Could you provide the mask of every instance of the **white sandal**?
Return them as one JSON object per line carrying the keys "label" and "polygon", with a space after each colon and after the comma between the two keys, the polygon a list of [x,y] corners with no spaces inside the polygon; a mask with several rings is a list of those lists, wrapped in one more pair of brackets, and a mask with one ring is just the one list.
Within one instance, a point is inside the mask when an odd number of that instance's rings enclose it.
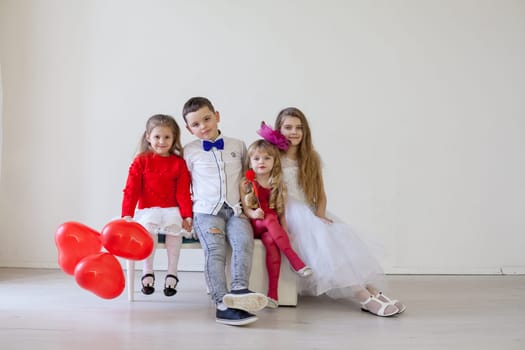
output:
{"label": "white sandal", "polygon": [[[399,309],[395,305],[388,302],[384,302],[374,296],[369,296],[365,301],[360,303],[361,305],[361,310],[366,311],[378,316],[385,317],[387,317],[395,315],[399,313]],[[377,312],[372,311],[366,306],[370,301],[374,301],[380,304],[381,306]],[[395,310],[394,312],[389,313],[385,313],[385,311],[388,306],[392,306]]]}
{"label": "white sandal", "polygon": [[398,314],[403,313],[406,309],[407,307],[403,303],[396,299],[391,299],[380,291],[380,292],[376,293],[378,294],[375,296],[378,300],[381,296],[382,297],[389,303],[395,306],[399,309]]}
{"label": "white sandal", "polygon": [[278,301],[272,298],[268,297],[268,302],[265,308],[276,309],[280,306],[279,305]]}

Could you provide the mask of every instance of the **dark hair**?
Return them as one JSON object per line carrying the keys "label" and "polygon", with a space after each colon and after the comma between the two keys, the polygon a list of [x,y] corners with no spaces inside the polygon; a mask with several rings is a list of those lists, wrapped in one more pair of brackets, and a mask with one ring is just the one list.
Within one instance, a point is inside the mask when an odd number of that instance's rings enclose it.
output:
{"label": "dark hair", "polygon": [[181,143],[181,132],[179,127],[177,123],[174,118],[168,115],[161,114],[157,114],[150,117],[146,123],[146,127],[141,139],[139,147],[139,153],[151,151],[151,147],[147,139],[148,136],[155,127],[166,127],[170,128],[173,134],[174,141],[172,146],[169,151],[170,154],[175,154],[183,157],[183,149]]}
{"label": "dark hair", "polygon": [[186,117],[186,116],[189,112],[190,113],[194,112],[204,107],[209,107],[210,111],[215,112],[215,110],[210,100],[204,97],[192,97],[184,104],[182,112],[183,117],[186,123],[187,122]]}

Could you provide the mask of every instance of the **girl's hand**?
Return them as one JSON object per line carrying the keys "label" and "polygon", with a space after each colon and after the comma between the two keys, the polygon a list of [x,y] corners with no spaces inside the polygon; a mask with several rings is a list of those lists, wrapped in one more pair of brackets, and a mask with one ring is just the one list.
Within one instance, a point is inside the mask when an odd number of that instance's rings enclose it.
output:
{"label": "girl's hand", "polygon": [[328,224],[334,223],[333,222],[333,220],[328,218],[324,216],[318,216],[322,221]]}
{"label": "girl's hand", "polygon": [[182,226],[183,230],[190,232],[191,232],[192,228],[192,218],[187,218],[182,221]]}
{"label": "girl's hand", "polygon": [[323,222],[328,223],[333,223],[333,220],[326,217],[326,211],[324,206],[322,207],[318,207],[315,213],[316,216],[320,218]]}
{"label": "girl's hand", "polygon": [[258,208],[252,211],[252,218],[255,219],[264,219],[264,211],[260,208]]}

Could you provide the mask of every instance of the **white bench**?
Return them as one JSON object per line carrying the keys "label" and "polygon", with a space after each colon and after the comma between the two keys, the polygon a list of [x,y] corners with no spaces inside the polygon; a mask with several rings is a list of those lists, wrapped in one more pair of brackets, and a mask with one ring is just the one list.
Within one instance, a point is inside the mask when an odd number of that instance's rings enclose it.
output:
{"label": "white bench", "polygon": [[[254,247],[252,267],[249,284],[249,289],[262,293],[266,295],[267,291],[268,280],[265,262],[265,249],[262,243],[259,239],[254,239]],[[297,275],[292,271],[286,258],[283,256],[278,290],[279,298],[279,304],[282,306],[296,306],[298,293],[297,288]],[[130,302],[134,301],[135,289],[135,261],[131,260],[126,260],[126,279],[128,299]],[[183,239],[182,249],[202,249],[199,241]],[[159,243],[156,249],[165,249],[164,243]],[[229,258],[231,254],[228,254],[227,265],[226,270],[229,271]],[[227,276],[229,279],[229,272]]]}

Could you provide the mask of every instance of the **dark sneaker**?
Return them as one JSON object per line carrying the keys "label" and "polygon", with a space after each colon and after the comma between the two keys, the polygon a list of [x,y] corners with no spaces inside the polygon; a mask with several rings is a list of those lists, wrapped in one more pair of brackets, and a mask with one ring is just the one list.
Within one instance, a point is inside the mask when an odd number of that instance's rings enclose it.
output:
{"label": "dark sneaker", "polygon": [[240,326],[249,324],[254,322],[258,320],[257,316],[254,315],[242,310],[227,308],[226,310],[222,310],[216,309],[216,322],[223,324],[236,326]]}
{"label": "dark sneaker", "polygon": [[233,290],[228,294],[223,297],[223,302],[228,308],[237,309],[243,310],[249,312],[255,312],[260,310],[266,307],[268,301],[267,297],[263,294],[251,291],[248,289],[243,289],[241,290]]}

